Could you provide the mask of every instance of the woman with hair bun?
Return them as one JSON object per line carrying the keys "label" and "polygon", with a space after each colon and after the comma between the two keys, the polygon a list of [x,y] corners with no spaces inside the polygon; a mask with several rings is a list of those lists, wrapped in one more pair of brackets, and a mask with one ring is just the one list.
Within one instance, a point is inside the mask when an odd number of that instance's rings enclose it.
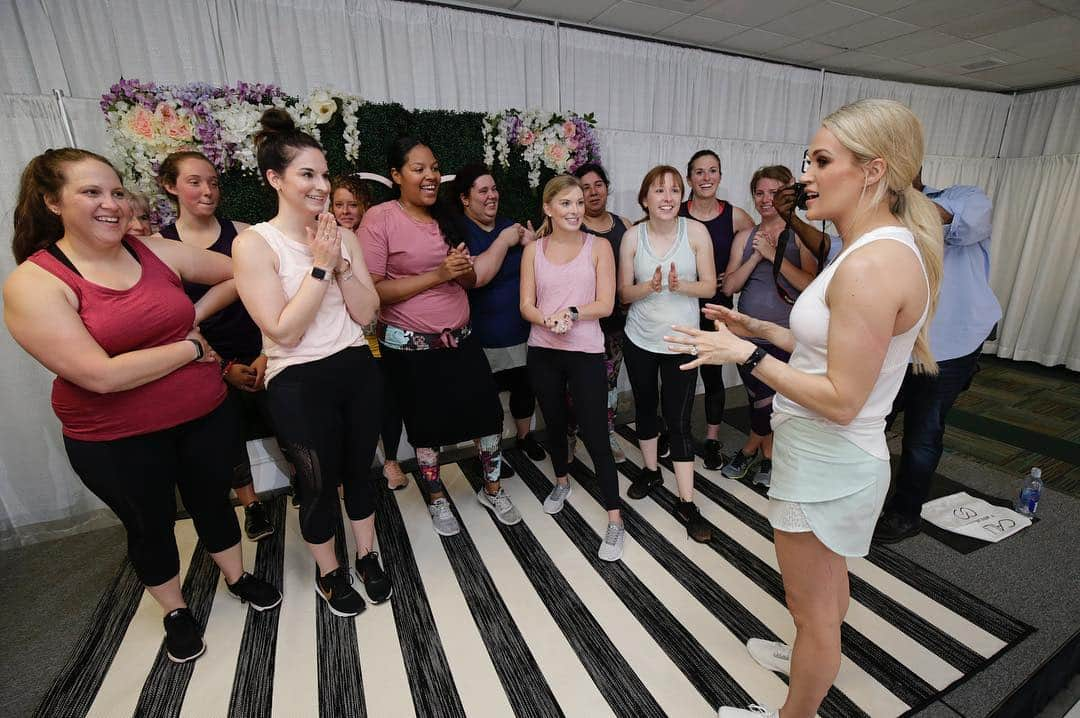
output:
{"label": "woman with hair bun", "polygon": [[[807,186],[807,219],[833,221],[844,245],[838,257],[809,284],[792,307],[789,329],[711,304],[705,314],[718,322],[711,333],[684,325],[669,339],[673,349],[693,356],[683,367],[691,371],[700,364],[734,362],[777,391],[773,404],[774,451],[768,515],[788,605],[796,627],[793,647],[753,638],[747,650],[764,668],[790,674],[788,697],[779,711],[721,707],[719,718],[775,716],[806,718],[814,715],[837,675],[841,659],[841,629],[850,600],[847,557],[865,556],[889,486],[890,466],[884,423],[912,358],[916,372],[937,372],[928,341],[929,321],[934,312],[942,270],[943,238],[941,220],[932,202],[911,186],[924,154],[922,124],[906,106],[892,100],[863,99],[829,113],[810,143],[808,168],[799,179]],[[762,338],[792,354],[787,364],[741,336]]]}
{"label": "woman with hair bun", "polygon": [[377,328],[389,389],[395,393],[410,440],[416,449],[422,484],[435,531],[442,536],[454,536],[461,530],[447,499],[438,461],[440,447],[477,439],[485,485],[476,492],[477,500],[503,524],[514,525],[522,519],[500,484],[502,458],[500,444],[503,415],[495,383],[479,341],[472,334],[467,289],[475,285],[476,273],[452,209],[437,199],[441,180],[439,163],[429,146],[416,138],[400,137],[391,143],[388,165],[399,196],[366,211],[358,233],[381,304]]}
{"label": "woman with hair bun", "polygon": [[301,532],[318,566],[315,589],[334,615],[353,617],[365,609],[364,599],[353,589],[350,568],[339,564],[334,538],[340,519],[338,484],[343,487],[345,509],[357,548],[355,567],[371,603],[389,600],[393,588],[374,551],[376,488],[369,473],[378,437],[382,389],[380,377],[361,328],[373,320],[379,303],[354,233],[339,227],[327,207],[331,187],[324,150],[313,137],[297,129],[286,111],[272,108],[261,116],[262,131],[255,137],[260,175],[276,194],[278,207],[273,218],[242,231],[233,244],[237,289],[246,308],[263,333],[269,403],[277,433],[295,464],[299,488]]}
{"label": "woman with hair bun", "polygon": [[3,285],[4,317],[13,339],[55,375],[51,401],[62,426],[65,448],[76,475],[119,517],[127,532],[128,555],[142,583],[164,611],[165,651],[172,662],[191,662],[205,651],[202,629],[181,595],[179,555],[174,533],[177,489],[192,519],[200,541],[220,569],[230,594],[260,611],[276,607],[282,599],[278,588],[244,571],[239,528],[228,495],[232,474],[230,455],[235,427],[215,353],[193,326],[199,313],[182,289],[181,280],[216,285],[232,278],[229,258],[156,237],[140,238],[125,234],[131,209],[119,175],[105,158],[84,150],[65,148],[38,155],[23,171],[14,219],[13,253],[19,265]]}

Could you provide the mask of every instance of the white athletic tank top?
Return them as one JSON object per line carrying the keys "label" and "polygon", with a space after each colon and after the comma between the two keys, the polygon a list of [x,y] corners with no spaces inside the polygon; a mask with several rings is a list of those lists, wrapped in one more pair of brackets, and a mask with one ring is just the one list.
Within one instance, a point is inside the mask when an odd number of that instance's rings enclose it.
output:
{"label": "white athletic tank top", "polygon": [[[926,319],[929,306],[928,302],[919,320],[907,331],[891,338],[880,373],[868,398],[854,420],[847,427],[837,424],[777,393],[773,403],[773,427],[777,426],[791,416],[813,419],[878,458],[888,460],[889,455],[885,437],[885,420],[902,383],[917,336]],[[838,267],[851,252],[871,242],[884,239],[898,241],[911,248],[918,258],[929,288],[923,261],[911,232],[905,227],[887,226],[872,230],[859,238],[816,277],[797,299],[790,316],[790,328],[795,337],[796,344],[789,363],[792,367],[810,374],[825,375],[827,367],[828,350],[827,343],[830,315],[825,299],[828,286]]]}
{"label": "white athletic tank top", "polygon": [[658,354],[673,354],[662,337],[671,334],[672,325],[688,325],[694,327],[699,325],[699,308],[698,299],[684,294],[672,293],[667,289],[670,266],[674,263],[680,281],[698,281],[696,257],[690,245],[687,228],[687,218],[679,217],[677,223],[676,238],[668,252],[661,258],[655,254],[648,239],[647,222],[637,226],[638,238],[634,261],[634,282],[639,283],[650,281],[657,267],[661,267],[663,291],[651,294],[630,304],[624,334],[639,348]]}

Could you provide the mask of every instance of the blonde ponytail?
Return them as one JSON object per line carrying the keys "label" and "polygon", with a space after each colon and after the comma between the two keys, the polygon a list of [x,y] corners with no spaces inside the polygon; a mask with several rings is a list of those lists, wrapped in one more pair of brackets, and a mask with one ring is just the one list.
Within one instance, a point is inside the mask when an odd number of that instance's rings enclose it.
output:
{"label": "blonde ponytail", "polygon": [[877,157],[886,161],[886,175],[878,184],[869,206],[873,206],[891,195],[890,210],[912,234],[926,271],[929,287],[927,316],[914,345],[912,356],[914,373],[937,374],[937,366],[929,346],[929,328],[936,308],[942,276],[943,248],[943,229],[939,214],[931,201],[911,185],[921,167],[924,154],[924,136],[921,122],[906,106],[893,100],[879,99],[862,99],[844,106],[828,115],[822,122],[860,162],[867,163]]}
{"label": "blonde ponytail", "polygon": [[927,317],[917,337],[912,354],[914,373],[934,375],[939,371],[930,348],[929,330],[937,305],[943,270],[943,229],[940,217],[932,201],[920,192],[909,186],[898,193],[892,208],[893,212],[912,233],[926,271],[929,287]]}

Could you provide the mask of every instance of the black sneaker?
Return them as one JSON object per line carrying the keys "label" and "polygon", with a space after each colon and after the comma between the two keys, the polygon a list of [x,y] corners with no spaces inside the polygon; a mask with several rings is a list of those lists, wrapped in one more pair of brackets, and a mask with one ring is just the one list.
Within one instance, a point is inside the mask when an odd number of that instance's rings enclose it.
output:
{"label": "black sneaker", "polygon": [[337,616],[346,617],[355,616],[364,611],[366,607],[364,600],[356,590],[352,588],[350,573],[346,567],[339,566],[339,568],[324,576],[317,576],[316,583],[317,594],[325,600],[330,611]]}
{"label": "black sneaker", "polygon": [[502,457],[500,463],[500,480],[512,477],[516,474],[512,466],[506,461],[505,457]]}
{"label": "black sneaker", "polygon": [[392,585],[389,578],[380,565],[377,552],[371,551],[362,557],[357,557],[355,565],[357,573],[364,586],[369,600],[374,604],[379,604],[390,598],[392,594]]}
{"label": "black sneaker", "polygon": [[546,457],[546,453],[542,446],[535,440],[530,433],[524,437],[517,439],[516,444],[517,448],[521,450],[533,461],[541,461]]}
{"label": "black sneaker", "polygon": [[747,478],[756,467],[757,459],[757,453],[752,455],[748,455],[739,450],[731,458],[727,463],[723,465],[721,472],[724,477],[735,480],[741,480]]}
{"label": "black sneaker", "polygon": [[875,543],[886,544],[896,543],[920,533],[920,518],[910,519],[900,514],[886,511],[879,519],[875,527],[872,541]]}
{"label": "black sneaker", "polygon": [[707,543],[712,537],[711,527],[701,515],[697,506],[692,502],[686,502],[679,500],[674,514],[678,521],[686,526],[688,536],[698,543]]}
{"label": "black sneaker", "polygon": [[205,651],[206,647],[202,637],[202,633],[194,617],[187,607],[176,609],[165,616],[163,621],[166,634],[165,643],[168,658],[175,663],[185,663],[201,656]]}
{"label": "black sneaker", "polygon": [[753,478],[753,484],[762,486],[767,488],[771,486],[771,459],[764,458],[756,465],[756,472]]}
{"label": "black sneaker", "polygon": [[633,480],[627,492],[628,497],[634,499],[641,499],[648,495],[653,490],[662,485],[663,482],[659,467],[652,470],[644,468],[642,469],[638,478]]}
{"label": "black sneaker", "polygon": [[232,584],[227,584],[230,595],[250,605],[250,607],[258,611],[265,611],[276,607],[282,602],[282,594],[271,584],[245,571],[240,578]]}
{"label": "black sneaker", "polygon": [[266,516],[265,506],[260,501],[256,501],[244,508],[245,518],[245,532],[248,538],[252,541],[258,541],[271,535],[274,533],[274,528]]}
{"label": "black sneaker", "polygon": [[706,469],[712,470],[716,470],[721,468],[725,462],[725,458],[722,453],[723,444],[718,440],[714,439],[706,439],[704,446],[704,455],[703,462]]}
{"label": "black sneaker", "polygon": [[658,435],[657,454],[660,458],[668,457],[670,454],[670,441],[669,436],[665,433],[661,433]]}

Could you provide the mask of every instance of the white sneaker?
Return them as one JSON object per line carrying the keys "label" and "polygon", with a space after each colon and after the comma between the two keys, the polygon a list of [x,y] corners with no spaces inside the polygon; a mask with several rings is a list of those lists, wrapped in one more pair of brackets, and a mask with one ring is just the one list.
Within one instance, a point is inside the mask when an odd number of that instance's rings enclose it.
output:
{"label": "white sneaker", "polygon": [[623,556],[625,529],[623,525],[612,522],[609,522],[604,539],[600,546],[598,553],[598,557],[603,561],[612,562],[620,560]]}
{"label": "white sneaker", "polygon": [[746,709],[730,707],[720,707],[717,714],[718,718],[779,718],[779,711],[773,711],[765,707],[756,704],[748,706]]}
{"label": "white sneaker", "polygon": [[556,483],[543,503],[543,509],[546,513],[554,515],[560,512],[563,508],[565,501],[572,493],[572,486],[569,481],[565,484]]}
{"label": "white sneaker", "polygon": [[770,671],[778,672],[786,675],[790,674],[792,648],[785,643],[777,641],[768,641],[756,638],[752,638],[747,641],[746,647],[751,657],[760,665]]}
{"label": "white sneaker", "polygon": [[499,522],[505,525],[515,525],[521,521],[521,517],[504,489],[500,488],[494,496],[489,494],[482,488],[477,491],[477,499],[479,503],[493,512]]}
{"label": "white sneaker", "polygon": [[457,535],[460,531],[460,526],[452,511],[448,501],[444,497],[434,501],[427,507],[431,516],[434,529],[439,535],[447,537]]}

